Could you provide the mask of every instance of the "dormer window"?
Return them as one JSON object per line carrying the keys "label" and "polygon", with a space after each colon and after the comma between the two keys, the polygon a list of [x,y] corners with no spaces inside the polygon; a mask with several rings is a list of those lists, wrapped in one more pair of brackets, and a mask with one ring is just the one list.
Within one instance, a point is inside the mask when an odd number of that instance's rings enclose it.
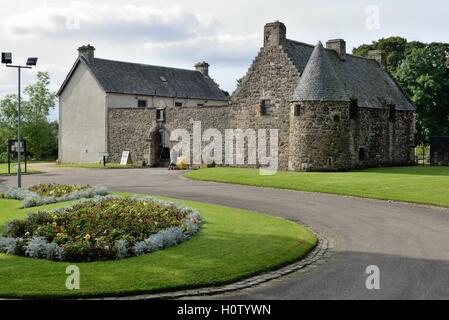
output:
{"label": "dormer window", "polygon": [[263,99],[265,100],[261,100],[260,109],[260,113],[262,116],[266,116],[271,115],[272,108],[271,103],[271,101],[267,99]]}
{"label": "dormer window", "polygon": [[138,107],[141,108],[146,108],[147,106],[147,100],[141,100],[139,99],[137,103]]}

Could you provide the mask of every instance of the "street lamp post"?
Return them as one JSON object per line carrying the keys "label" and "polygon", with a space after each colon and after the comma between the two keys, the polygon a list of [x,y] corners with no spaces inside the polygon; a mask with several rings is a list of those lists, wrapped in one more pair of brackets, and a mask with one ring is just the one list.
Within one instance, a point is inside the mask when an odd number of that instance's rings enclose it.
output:
{"label": "street lamp post", "polygon": [[12,53],[2,53],[2,63],[7,65],[5,66],[18,69],[18,109],[17,107],[18,115],[17,138],[18,142],[17,153],[18,161],[17,172],[18,184],[18,188],[21,188],[22,183],[21,160],[21,153],[23,145],[21,139],[21,69],[31,69],[32,67],[37,65],[38,58],[34,57],[28,58],[26,66],[18,65],[12,65]]}

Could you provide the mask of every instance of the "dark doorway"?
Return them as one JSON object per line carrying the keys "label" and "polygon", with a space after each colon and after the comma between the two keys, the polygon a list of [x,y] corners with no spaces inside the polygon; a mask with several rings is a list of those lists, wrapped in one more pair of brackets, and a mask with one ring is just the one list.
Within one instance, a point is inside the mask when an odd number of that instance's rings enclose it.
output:
{"label": "dark doorway", "polygon": [[169,134],[167,130],[162,128],[155,131],[153,136],[152,143],[153,152],[154,158],[153,166],[157,166],[161,167],[164,166],[168,166],[170,159],[170,151]]}

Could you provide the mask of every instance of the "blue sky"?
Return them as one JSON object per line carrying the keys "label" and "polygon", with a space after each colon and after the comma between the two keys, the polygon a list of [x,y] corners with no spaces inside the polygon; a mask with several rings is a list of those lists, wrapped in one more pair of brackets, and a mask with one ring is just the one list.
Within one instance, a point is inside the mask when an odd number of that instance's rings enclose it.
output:
{"label": "blue sky", "polygon": [[[449,42],[449,4],[442,0],[414,1],[349,0],[345,1],[263,0],[216,0],[212,1],[138,0],[118,1],[114,0],[78,1],[54,0],[3,1],[0,16],[0,50],[13,52],[15,63],[25,62],[27,56],[39,56],[39,66],[34,70],[25,72],[23,79],[25,85],[32,81],[37,70],[49,71],[52,79],[52,89],[57,90],[77,56],[76,47],[89,43],[96,47],[96,57],[186,68],[193,68],[194,63],[205,60],[211,64],[210,74],[223,89],[232,92],[235,88],[236,80],[244,75],[254,57],[262,45],[264,23],[279,20],[286,24],[288,38],[313,44],[333,38],[346,39],[349,52],[355,46],[388,36],[397,35],[412,40]],[[16,93],[17,74],[1,65],[0,70],[0,98],[9,93]],[[57,118],[57,110],[51,116]]]}

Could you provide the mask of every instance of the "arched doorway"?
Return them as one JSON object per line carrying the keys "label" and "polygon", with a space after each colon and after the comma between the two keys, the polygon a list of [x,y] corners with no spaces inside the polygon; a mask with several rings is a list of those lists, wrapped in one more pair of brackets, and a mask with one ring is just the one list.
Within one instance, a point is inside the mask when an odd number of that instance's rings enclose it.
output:
{"label": "arched doorway", "polygon": [[157,128],[152,134],[150,138],[151,140],[151,158],[150,165],[154,167],[164,167],[169,165],[170,157],[170,142],[169,140],[170,136],[168,131],[164,128]]}

